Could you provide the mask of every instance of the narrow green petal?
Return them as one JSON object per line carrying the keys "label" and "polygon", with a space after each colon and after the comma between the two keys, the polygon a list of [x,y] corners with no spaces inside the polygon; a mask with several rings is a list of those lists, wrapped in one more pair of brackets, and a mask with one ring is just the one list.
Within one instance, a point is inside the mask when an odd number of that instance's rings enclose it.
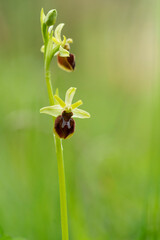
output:
{"label": "narrow green petal", "polygon": [[68,51],[61,46],[60,45],[59,51],[59,55],[62,57],[68,57],[70,55]]}
{"label": "narrow green petal", "polygon": [[76,91],[76,88],[72,87],[68,89],[66,93],[65,100],[66,105],[71,105],[72,103],[73,98]]}
{"label": "narrow green petal", "polygon": [[55,100],[59,103],[62,108],[64,108],[66,106],[65,102],[59,97],[60,96],[54,95]]}
{"label": "narrow green petal", "polygon": [[60,44],[58,40],[54,37],[52,37],[52,41],[57,45]]}
{"label": "narrow green petal", "polygon": [[73,113],[73,117],[78,118],[90,118],[90,114],[87,112],[83,110],[77,108],[72,111]]}
{"label": "narrow green petal", "polygon": [[59,90],[60,89],[56,88],[55,95],[59,96]]}
{"label": "narrow green petal", "polygon": [[71,108],[74,109],[78,107],[84,103],[80,100],[71,105]]}
{"label": "narrow green petal", "polygon": [[66,40],[66,43],[71,44],[69,43],[73,43],[73,39],[69,38]]}
{"label": "narrow green petal", "polygon": [[66,38],[64,34],[63,37],[62,46],[65,46],[66,42]]}
{"label": "narrow green petal", "polygon": [[50,106],[44,107],[40,109],[40,113],[43,113],[56,117],[62,113],[63,109],[60,105],[52,105],[54,106]]}
{"label": "narrow green petal", "polygon": [[62,23],[58,25],[55,30],[55,37],[60,43],[61,41],[61,33],[63,26],[64,28],[64,23]]}

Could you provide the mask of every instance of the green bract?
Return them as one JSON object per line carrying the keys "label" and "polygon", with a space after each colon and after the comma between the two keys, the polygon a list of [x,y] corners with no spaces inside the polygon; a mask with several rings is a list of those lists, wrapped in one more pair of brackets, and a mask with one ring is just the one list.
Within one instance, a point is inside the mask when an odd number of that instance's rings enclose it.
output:
{"label": "green bract", "polygon": [[90,114],[87,112],[78,108],[79,106],[83,104],[81,100],[78,101],[72,104],[72,102],[74,95],[77,89],[72,87],[67,90],[65,98],[65,103],[57,94],[54,96],[56,103],[56,105],[48,106],[40,109],[40,113],[43,113],[48,114],[52,116],[56,117],[62,114],[63,111],[68,112],[66,113],[72,112],[73,114],[73,118],[90,118]]}

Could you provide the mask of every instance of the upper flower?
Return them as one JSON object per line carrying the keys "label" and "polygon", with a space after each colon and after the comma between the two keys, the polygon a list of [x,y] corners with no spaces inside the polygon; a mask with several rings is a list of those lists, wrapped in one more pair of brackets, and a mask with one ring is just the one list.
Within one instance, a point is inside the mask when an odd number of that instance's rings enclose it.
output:
{"label": "upper flower", "polygon": [[73,40],[70,38],[66,39],[65,35],[63,35],[63,41],[61,38],[61,32],[64,26],[64,23],[62,23],[58,25],[55,30],[54,35],[52,38],[53,44],[54,42],[53,47],[59,46],[59,51],[56,52],[55,55],[59,54],[62,57],[68,57],[70,55],[69,51],[70,47],[70,43],[73,43]]}
{"label": "upper flower", "polygon": [[52,116],[56,117],[60,115],[65,111],[67,113],[71,113],[74,115],[71,117],[80,118],[90,118],[90,114],[87,112],[78,108],[79,106],[83,104],[81,100],[78,101],[72,104],[72,101],[75,93],[77,89],[72,87],[67,90],[65,98],[65,103],[57,94],[54,96],[56,103],[56,105],[44,107],[40,109],[40,113],[43,113],[48,114]]}
{"label": "upper flower", "polygon": [[74,55],[69,52],[70,48],[70,44],[74,41],[70,38],[67,39],[63,34],[63,38],[62,40],[61,33],[65,23],[61,23],[53,30],[54,25],[56,21],[57,13],[55,9],[52,10],[48,12],[46,16],[45,15],[42,8],[41,13],[41,27],[42,35],[44,42],[44,44],[41,48],[41,52],[45,53],[46,64],[49,65],[53,56],[58,56],[58,65],[62,68],[67,71],[73,71],[75,67],[75,60]]}

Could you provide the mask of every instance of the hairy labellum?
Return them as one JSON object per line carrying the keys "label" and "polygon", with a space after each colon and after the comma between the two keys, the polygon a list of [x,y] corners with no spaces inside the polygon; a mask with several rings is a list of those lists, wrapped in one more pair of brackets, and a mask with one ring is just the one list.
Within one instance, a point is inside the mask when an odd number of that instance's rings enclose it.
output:
{"label": "hairy labellum", "polygon": [[72,112],[66,113],[68,112],[64,111],[63,110],[62,115],[60,115],[56,118],[54,127],[54,131],[57,136],[58,134],[58,137],[65,139],[71,137],[73,135],[75,128],[75,122],[73,118],[72,117],[73,113]]}
{"label": "hairy labellum", "polygon": [[57,56],[58,62],[59,67],[66,71],[70,72],[74,71],[75,67],[75,58],[73,54],[69,54],[71,55],[68,57],[62,57],[59,55]]}

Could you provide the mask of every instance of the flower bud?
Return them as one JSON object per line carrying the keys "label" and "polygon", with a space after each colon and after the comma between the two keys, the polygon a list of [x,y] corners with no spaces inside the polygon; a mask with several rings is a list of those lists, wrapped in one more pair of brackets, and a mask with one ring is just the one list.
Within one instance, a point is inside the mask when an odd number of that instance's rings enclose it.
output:
{"label": "flower bud", "polygon": [[72,117],[73,113],[72,112],[66,113],[68,112],[64,111],[63,110],[62,115],[60,115],[56,118],[54,126],[54,133],[59,137],[65,139],[71,137],[73,135],[75,128],[75,122],[73,118]]}
{"label": "flower bud", "polygon": [[72,54],[71,54],[67,57],[61,57],[59,54],[57,57],[59,67],[66,71],[70,72],[74,71],[75,67],[75,56]]}
{"label": "flower bud", "polygon": [[45,22],[48,27],[54,25],[56,21],[57,16],[57,12],[56,9],[51,9],[53,10],[50,10],[47,14],[45,18]]}

